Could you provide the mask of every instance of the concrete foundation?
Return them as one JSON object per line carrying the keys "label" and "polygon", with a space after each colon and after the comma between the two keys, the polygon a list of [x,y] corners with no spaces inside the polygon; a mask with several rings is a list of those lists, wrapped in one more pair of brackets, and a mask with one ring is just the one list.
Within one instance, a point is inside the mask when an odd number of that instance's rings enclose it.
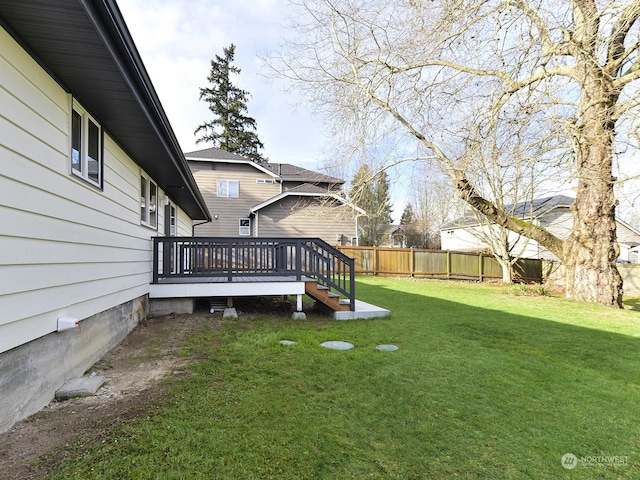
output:
{"label": "concrete foundation", "polygon": [[80,376],[110,350],[120,343],[127,335],[148,313],[148,299],[146,295],[138,298],[80,321],[81,330],[76,328],[61,332],[55,332],[0,354],[0,391],[2,395],[0,403],[0,433],[9,430],[13,424],[39,411],[54,398],[56,390],[71,378]]}
{"label": "concrete foundation", "polygon": [[196,300],[195,298],[152,298],[149,302],[149,314],[161,316],[172,314],[191,314],[194,312]]}
{"label": "concrete foundation", "polygon": [[224,310],[223,315],[223,319],[237,319],[238,317],[237,311],[235,308],[231,307],[231,308],[228,307]]}

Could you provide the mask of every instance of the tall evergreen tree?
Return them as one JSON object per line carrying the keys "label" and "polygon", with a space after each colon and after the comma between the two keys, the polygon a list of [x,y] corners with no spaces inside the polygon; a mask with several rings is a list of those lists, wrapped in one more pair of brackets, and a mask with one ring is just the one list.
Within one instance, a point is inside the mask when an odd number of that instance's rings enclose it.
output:
{"label": "tall evergreen tree", "polygon": [[403,211],[400,222],[400,224],[404,226],[406,225],[410,225],[415,221],[414,216],[412,204],[408,203]]}
{"label": "tall evergreen tree", "polygon": [[403,211],[400,221],[400,225],[404,233],[404,245],[407,247],[415,247],[424,248],[425,246],[417,227],[417,223],[412,204],[408,203]]}
{"label": "tall evergreen tree", "polygon": [[249,92],[241,89],[233,83],[231,76],[241,74],[241,69],[233,64],[236,46],[232,43],[229,47],[223,49],[224,57],[217,55],[211,62],[211,69],[208,79],[210,87],[200,88],[200,98],[209,104],[209,108],[214,115],[214,119],[199,126],[195,131],[195,135],[201,134],[196,143],[205,142],[212,142],[214,146],[229,152],[246,157],[258,163],[269,161],[258,151],[264,147],[256,132],[256,120],[246,115],[247,109],[246,102],[250,96]]}
{"label": "tall evergreen tree", "polygon": [[367,164],[363,164],[354,177],[349,194],[350,200],[368,214],[359,221],[359,244],[365,246],[379,246],[388,227],[391,222],[391,211],[392,213],[388,178],[385,170],[373,175]]}

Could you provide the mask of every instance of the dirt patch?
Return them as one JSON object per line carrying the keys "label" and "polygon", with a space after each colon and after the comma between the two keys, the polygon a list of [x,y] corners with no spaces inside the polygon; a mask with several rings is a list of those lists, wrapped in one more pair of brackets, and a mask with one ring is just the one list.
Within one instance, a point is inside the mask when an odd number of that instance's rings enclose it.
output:
{"label": "dirt patch", "polygon": [[185,363],[177,354],[186,339],[197,332],[214,328],[220,324],[221,313],[198,312],[192,315],[171,315],[160,317],[151,317],[143,321],[127,336],[125,340],[94,365],[90,371],[105,377],[106,383],[95,396],[61,402],[53,401],[40,412],[18,423],[8,432],[0,436],[0,479],[29,479],[46,478],[52,466],[41,460],[70,443],[80,436],[95,438],[105,429],[119,422],[123,422],[147,414],[160,404],[165,393],[160,380],[167,375],[179,374]]}

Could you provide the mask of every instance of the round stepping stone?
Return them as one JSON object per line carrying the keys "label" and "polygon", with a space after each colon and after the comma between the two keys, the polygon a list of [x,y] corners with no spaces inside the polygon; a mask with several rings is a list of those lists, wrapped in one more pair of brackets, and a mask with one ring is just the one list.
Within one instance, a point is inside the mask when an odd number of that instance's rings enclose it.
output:
{"label": "round stepping stone", "polygon": [[376,348],[377,350],[386,351],[395,351],[399,349],[397,348],[400,348],[395,345],[387,344],[377,345]]}
{"label": "round stepping stone", "polygon": [[297,344],[297,342],[288,340],[280,340],[279,342],[281,345],[290,346]]}
{"label": "round stepping stone", "polygon": [[340,350],[348,350],[354,348],[354,346],[352,343],[341,341],[327,341],[320,344],[323,347],[331,349]]}

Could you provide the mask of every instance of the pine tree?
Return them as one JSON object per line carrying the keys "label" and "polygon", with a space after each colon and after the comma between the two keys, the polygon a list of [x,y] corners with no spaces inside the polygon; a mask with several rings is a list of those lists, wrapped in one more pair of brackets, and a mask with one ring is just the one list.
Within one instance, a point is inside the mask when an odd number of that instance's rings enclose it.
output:
{"label": "pine tree", "polygon": [[235,46],[233,42],[229,47],[223,49],[224,57],[217,55],[211,62],[211,69],[208,79],[211,86],[206,88],[200,88],[200,99],[208,103],[210,111],[214,113],[214,119],[199,126],[195,131],[195,135],[202,134],[195,143],[206,142],[212,142],[214,146],[235,154],[246,157],[258,163],[269,161],[258,151],[264,147],[256,132],[256,121],[247,115],[247,101],[250,96],[249,92],[238,88],[232,81],[231,75],[240,75],[241,69],[234,65]]}
{"label": "pine tree", "polygon": [[418,223],[414,213],[413,207],[412,203],[408,203],[403,211],[400,222],[402,228],[405,236],[405,245],[408,247],[416,247],[425,248],[426,246],[418,229]]}
{"label": "pine tree", "polygon": [[374,178],[374,190],[377,207],[376,215],[378,216],[380,225],[384,225],[385,230],[392,221],[391,214],[393,210],[391,203],[390,190],[390,184],[386,170],[379,171]]}
{"label": "pine tree", "polygon": [[368,246],[379,246],[391,221],[391,206],[388,177],[384,170],[373,175],[369,167],[364,163],[354,177],[349,194],[351,202],[363,209],[368,214],[359,221],[359,245]]}
{"label": "pine tree", "polygon": [[405,209],[404,209],[401,217],[400,224],[404,226],[409,225],[411,225],[414,221],[414,217],[413,208],[411,204],[410,203],[406,205]]}

